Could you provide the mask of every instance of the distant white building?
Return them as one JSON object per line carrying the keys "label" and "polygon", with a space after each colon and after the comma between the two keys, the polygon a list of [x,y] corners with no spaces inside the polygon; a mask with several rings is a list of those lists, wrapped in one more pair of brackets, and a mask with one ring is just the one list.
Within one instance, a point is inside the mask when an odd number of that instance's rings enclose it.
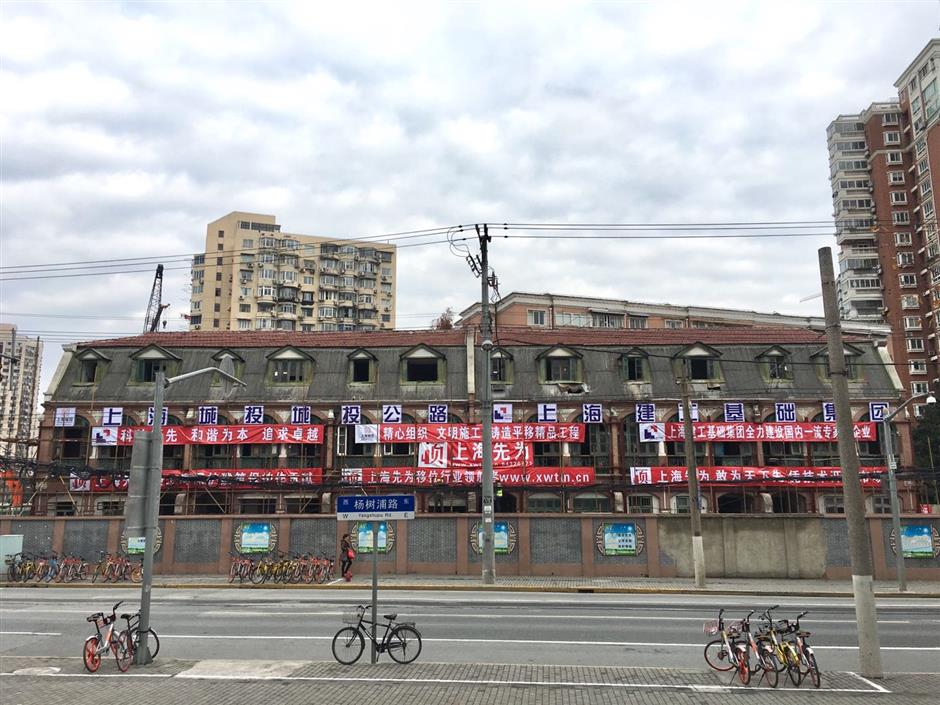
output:
{"label": "distant white building", "polygon": [[24,457],[32,455],[28,441],[38,439],[39,419],[37,408],[42,350],[42,343],[39,339],[16,335],[16,326],[9,324],[0,324],[0,456],[11,456]]}

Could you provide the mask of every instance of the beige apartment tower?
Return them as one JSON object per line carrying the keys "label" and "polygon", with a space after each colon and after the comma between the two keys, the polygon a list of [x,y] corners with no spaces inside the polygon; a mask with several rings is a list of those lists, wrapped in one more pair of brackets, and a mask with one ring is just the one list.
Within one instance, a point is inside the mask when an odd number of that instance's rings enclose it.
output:
{"label": "beige apartment tower", "polygon": [[396,250],[394,245],[369,241],[340,239],[284,233],[273,215],[233,212],[207,225],[205,254],[193,258],[190,330],[370,331],[395,328]]}
{"label": "beige apartment tower", "polygon": [[37,408],[42,352],[42,344],[39,339],[16,335],[16,326],[8,324],[0,324],[0,457],[27,457],[35,455],[35,441],[38,437],[39,418]]}

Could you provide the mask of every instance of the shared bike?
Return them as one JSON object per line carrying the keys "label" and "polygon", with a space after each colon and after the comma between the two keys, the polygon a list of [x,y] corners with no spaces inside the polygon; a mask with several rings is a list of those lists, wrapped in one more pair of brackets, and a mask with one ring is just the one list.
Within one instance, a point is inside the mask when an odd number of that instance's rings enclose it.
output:
{"label": "shared bike", "polygon": [[[337,661],[346,665],[354,664],[361,656],[367,639],[375,646],[377,653],[387,653],[394,661],[404,664],[413,662],[421,652],[422,645],[421,636],[413,622],[396,622],[397,613],[383,615],[386,622],[377,624],[365,617],[366,606],[359,605],[354,613],[344,614],[343,621],[348,625],[337,632],[332,641],[332,652]],[[381,639],[377,639],[377,629],[385,626],[385,631]]]}

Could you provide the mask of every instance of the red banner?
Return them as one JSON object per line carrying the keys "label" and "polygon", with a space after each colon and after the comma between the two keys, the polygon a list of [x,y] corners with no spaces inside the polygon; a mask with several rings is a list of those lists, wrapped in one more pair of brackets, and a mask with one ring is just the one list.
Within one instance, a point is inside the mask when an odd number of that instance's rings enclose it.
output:
{"label": "red banner", "polygon": [[[183,471],[179,470],[164,470],[162,476],[161,491],[191,488],[266,489],[271,484],[288,486],[295,485],[322,485],[323,475],[322,468],[304,468],[302,469],[207,469]],[[128,478],[124,476],[95,475],[86,480],[73,475],[70,479],[70,492],[126,492],[128,488]]]}
{"label": "red banner", "polygon": [[[308,444],[323,444],[323,425],[258,424],[254,425],[171,426],[163,426],[162,431],[164,445],[259,444],[291,443]],[[117,438],[117,445],[122,446],[132,445],[134,436],[137,431],[151,431],[151,426],[119,427]]]}
{"label": "red banner", "polygon": [[[840,467],[762,467],[712,466],[697,468],[697,475],[700,482],[705,484],[762,485],[781,485],[829,488],[842,486]],[[656,485],[687,484],[688,475],[686,467],[630,467],[631,483],[635,485]],[[861,477],[862,484],[866,487],[881,487],[881,479],[873,477]],[[886,472],[886,467],[865,467],[861,470],[863,475]]]}
{"label": "red banner", "polygon": [[[342,482],[350,484],[376,484],[424,487],[437,485],[463,487],[480,486],[482,471],[478,469],[399,467],[401,468],[367,468],[342,470]],[[543,467],[535,467],[515,470],[494,468],[494,479],[507,486],[527,486],[550,487],[581,486],[592,485],[595,480],[595,470],[591,467],[569,467],[565,468]]]}
{"label": "red banner", "polygon": [[[805,442],[833,442],[837,440],[837,429],[835,423],[779,423],[773,422],[759,423],[696,422],[692,424],[694,440],[703,442],[712,441],[782,441]],[[640,423],[640,440],[645,442],[666,441],[680,441],[685,439],[684,424],[678,422]],[[856,422],[854,426],[854,438],[859,441],[875,441],[877,437],[876,422]]]}
{"label": "red banner", "polygon": [[[380,424],[379,429],[379,442],[388,443],[400,443],[446,441],[454,440],[467,441],[483,441],[482,425],[476,424]],[[584,423],[561,424],[557,423],[493,423],[491,436],[494,440],[540,442],[583,442],[585,438]]]}
{"label": "red banner", "polygon": [[[483,445],[482,441],[448,441],[444,442],[423,442],[419,444],[417,464],[418,468],[450,468],[473,469],[482,467]],[[493,441],[492,446],[493,467],[514,468],[531,467],[533,463],[532,444],[520,441]]]}

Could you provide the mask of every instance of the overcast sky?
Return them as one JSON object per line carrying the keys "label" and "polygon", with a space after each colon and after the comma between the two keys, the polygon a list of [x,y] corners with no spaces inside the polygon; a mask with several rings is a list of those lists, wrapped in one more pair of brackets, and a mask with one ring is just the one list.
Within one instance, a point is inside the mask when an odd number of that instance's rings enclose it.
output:
{"label": "overcast sky", "polygon": [[[5,3],[0,6],[0,128],[2,132],[2,266],[169,255],[200,251],[208,222],[233,210],[274,213],[285,231],[328,236],[357,236],[478,222],[689,222],[825,220],[832,216],[825,131],[833,117],[897,95],[892,84],[927,41],[938,34],[938,2],[798,3],[374,3],[339,8],[337,3]],[[821,300],[799,301],[819,290],[816,248],[836,243],[831,236],[785,240],[625,241],[496,240],[490,254],[503,294],[523,290],[820,315]],[[48,383],[65,338],[140,331],[152,281],[150,266],[141,274],[0,282],[0,319],[49,338],[42,377]],[[465,262],[438,244],[399,250],[398,325],[425,326],[448,305],[461,311],[480,294]],[[187,270],[168,270],[164,294],[171,328],[183,328],[188,305]]]}

